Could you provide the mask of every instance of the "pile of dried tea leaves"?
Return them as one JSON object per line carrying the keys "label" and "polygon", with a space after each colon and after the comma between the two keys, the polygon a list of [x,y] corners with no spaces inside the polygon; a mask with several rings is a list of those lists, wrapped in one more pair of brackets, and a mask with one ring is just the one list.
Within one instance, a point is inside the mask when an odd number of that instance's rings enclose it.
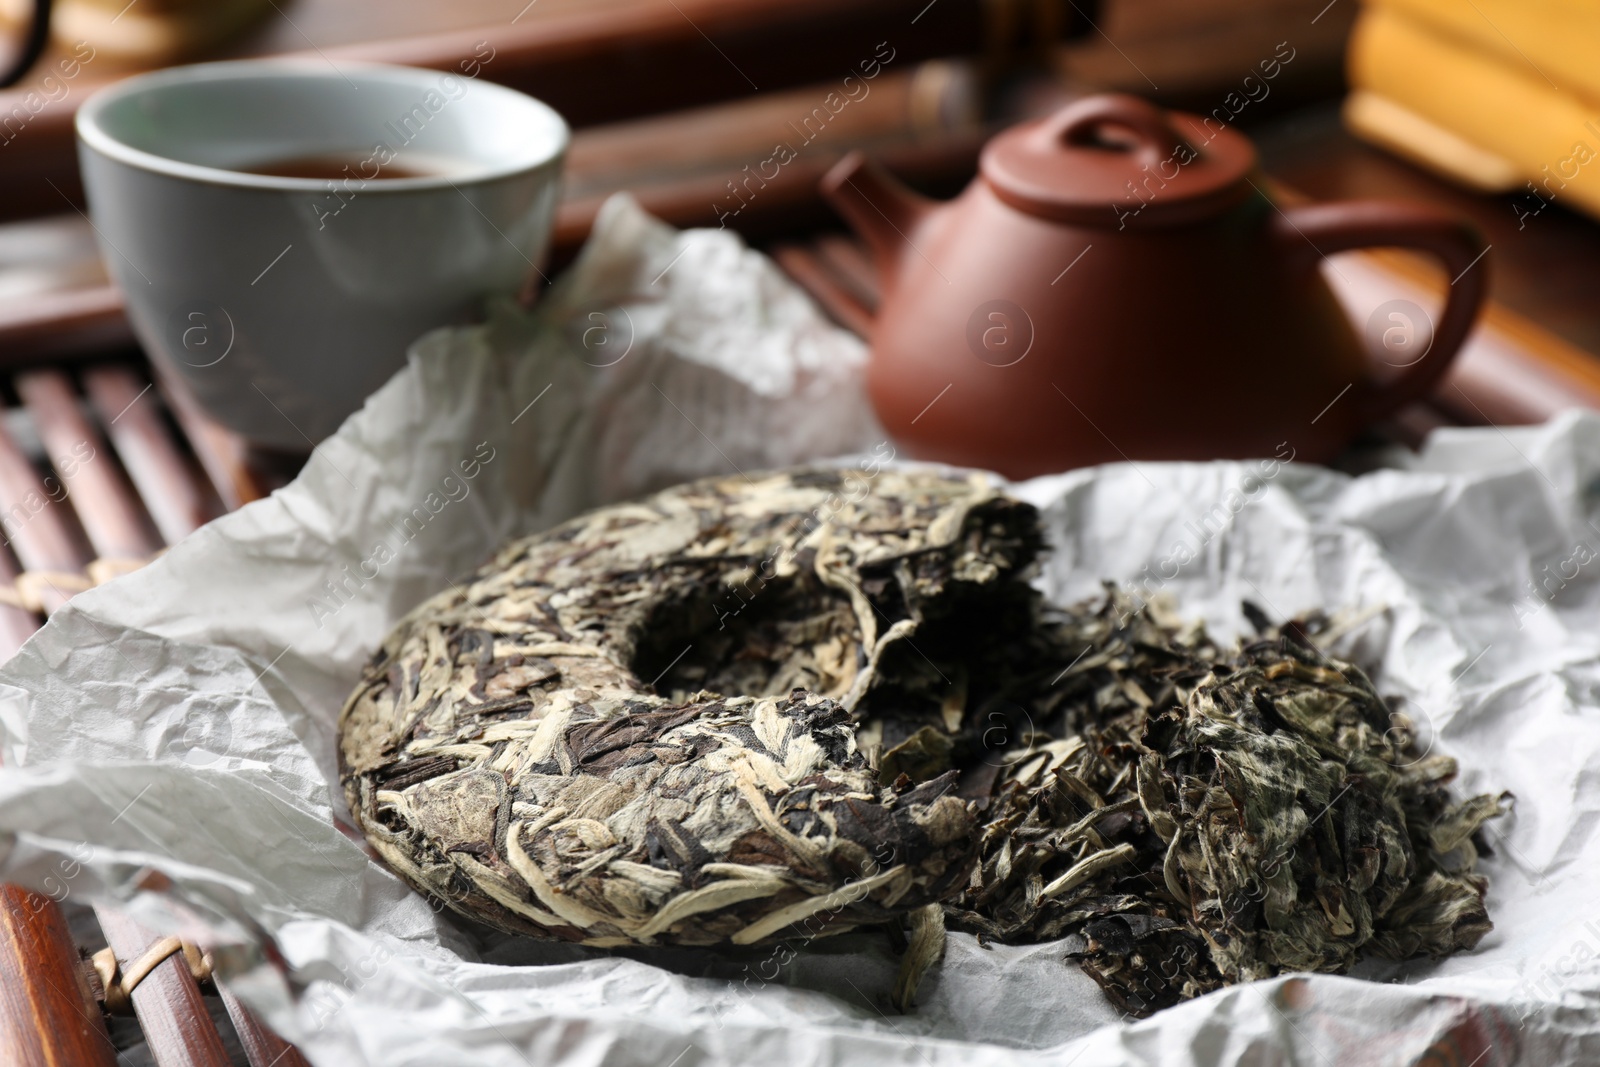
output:
{"label": "pile of dried tea leaves", "polygon": [[1451,800],[1452,759],[1418,754],[1405,720],[1391,714],[1360,669],[1319,653],[1325,619],[1259,627],[1259,641],[1225,651],[1196,628],[1115,595],[1071,609],[1050,608],[1029,581],[1044,544],[1036,511],[979,476],[872,469],[819,469],[705,480],[597,511],[508,546],[475,575],[408,614],[374,656],[340,720],[341,774],[350,806],[373,848],[408,881],[469,917],[510,932],[596,945],[747,945],[883,925],[910,930],[896,1001],[905,1005],[942,952],[944,923],[1010,944],[1069,938],[1069,952],[1124,1010],[1141,1015],[1225,984],[1292,971],[1346,971],[1363,952],[1399,959],[1469,949],[1488,929],[1477,830],[1503,799]]}
{"label": "pile of dried tea leaves", "polygon": [[1047,703],[1048,727],[1005,756],[980,830],[982,859],[964,892],[946,908],[954,925],[1005,943],[1071,938],[1071,954],[1121,1009],[1139,1016],[1227,984],[1296,971],[1343,973],[1365,952],[1395,960],[1472,948],[1491,927],[1484,904],[1486,880],[1472,870],[1483,847],[1475,835],[1485,820],[1501,812],[1505,797],[1480,796],[1456,803],[1446,787],[1457,771],[1454,759],[1418,753],[1409,722],[1390,712],[1362,670],[1317,651],[1323,618],[1299,620],[1225,655],[1203,634],[1113,595],[1057,619],[1063,652],[1079,648]]}

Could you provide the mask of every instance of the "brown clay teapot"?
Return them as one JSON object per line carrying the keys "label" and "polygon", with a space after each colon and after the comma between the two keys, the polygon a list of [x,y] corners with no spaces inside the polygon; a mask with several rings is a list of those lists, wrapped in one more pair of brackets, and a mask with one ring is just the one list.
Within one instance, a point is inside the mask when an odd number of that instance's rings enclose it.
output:
{"label": "brown clay teapot", "polygon": [[[874,249],[884,294],[873,330],[868,389],[883,424],[912,455],[1023,477],[1107,461],[1285,456],[1316,462],[1330,460],[1359,430],[1431,390],[1463,343],[1486,291],[1485,245],[1471,227],[1425,205],[1369,201],[1280,208],[1264,194],[1251,141],[1230,128],[1116,93],[1079,99],[1045,120],[1012,128],[991,140],[982,151],[979,175],[955,201],[940,205],[908,190],[855,152],[824,178],[823,193]],[[1388,374],[1353,328],[1317,269],[1323,255],[1368,246],[1404,246],[1432,254],[1454,278],[1446,308],[1421,358],[1390,350]]]}

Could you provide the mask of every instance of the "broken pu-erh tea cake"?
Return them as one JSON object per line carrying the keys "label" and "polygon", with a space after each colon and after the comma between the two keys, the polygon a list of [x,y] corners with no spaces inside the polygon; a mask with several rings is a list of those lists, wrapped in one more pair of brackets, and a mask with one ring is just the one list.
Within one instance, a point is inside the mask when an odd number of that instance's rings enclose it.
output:
{"label": "broken pu-erh tea cake", "polygon": [[1067,611],[1047,606],[1028,580],[1044,544],[1035,510],[982,477],[919,471],[811,469],[696,482],[592,513],[507,546],[480,571],[406,615],[373,657],[340,718],[341,776],[350,806],[372,847],[409,883],[471,918],[512,933],[597,945],[748,945],[888,925],[911,928],[897,999],[905,1003],[942,949],[944,923],[1004,943],[1065,940],[1064,949],[1126,1010],[1141,1014],[1226,984],[1297,970],[1344,972],[1364,951],[1399,959],[1469,949],[1488,929],[1477,830],[1501,799],[1451,800],[1452,760],[1417,754],[1403,719],[1391,714],[1360,670],[1316,650],[1317,619],[1287,625],[1236,651],[1115,597]]}

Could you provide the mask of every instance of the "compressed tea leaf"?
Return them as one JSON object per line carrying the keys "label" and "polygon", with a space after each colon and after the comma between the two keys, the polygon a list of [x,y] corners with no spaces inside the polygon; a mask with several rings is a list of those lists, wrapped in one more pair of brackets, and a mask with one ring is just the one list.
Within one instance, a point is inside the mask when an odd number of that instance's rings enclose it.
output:
{"label": "compressed tea leaf", "polygon": [[583,516],[547,533],[512,543],[474,576],[407,615],[374,656],[340,718],[341,774],[351,809],[374,848],[409,882],[466,915],[508,931],[598,945],[740,945],[882,925],[911,930],[892,1000],[904,1008],[943,952],[943,917],[985,939],[1021,943],[1058,940],[1121,1008],[1140,1015],[1224,985],[1296,970],[1344,972],[1365,952],[1401,959],[1470,949],[1488,929],[1477,831],[1504,798],[1451,799],[1452,760],[1420,756],[1361,670],[1316,650],[1326,619],[1293,620],[1241,649],[1222,650],[1197,626],[1115,596],[1066,610],[1047,606],[1028,580],[1043,543],[1034,508],[999,494],[986,479],[921,472],[804,470],[699,482]]}
{"label": "compressed tea leaf", "polygon": [[1009,754],[979,839],[983,859],[949,913],[960,926],[1005,942],[1074,937],[1073,955],[1123,1010],[1143,1014],[1223,985],[1293,971],[1345,972],[1364,950],[1396,959],[1471,949],[1489,928],[1473,836],[1484,820],[1501,812],[1501,798],[1483,796],[1452,806],[1446,787],[1456,768],[1446,757],[1420,758],[1362,671],[1321,653],[1308,641],[1316,620],[1299,621],[1224,658],[1197,629],[1184,632],[1112,597],[1097,611],[1083,611],[1062,626],[1093,650],[1066,671],[1061,732],[1080,731]]}
{"label": "compressed tea leaf", "polygon": [[[508,546],[468,582],[440,594],[405,617],[377,652],[341,716],[341,772],[350,807],[375,850],[408,881],[469,916],[508,931],[593,944],[751,944],[793,933],[835,933],[936,903],[960,885],[972,860],[971,813],[932,749],[888,783],[878,783],[875,754],[930,727],[959,728],[964,706],[950,691],[988,693],[1014,653],[973,657],[982,668],[953,677],[928,656],[971,641],[961,621],[1035,598],[1018,574],[1039,545],[1033,509],[996,494],[984,479],[890,472],[806,471],[700,482],[595,513]],[[1008,626],[996,625],[977,651],[1007,644]]]}

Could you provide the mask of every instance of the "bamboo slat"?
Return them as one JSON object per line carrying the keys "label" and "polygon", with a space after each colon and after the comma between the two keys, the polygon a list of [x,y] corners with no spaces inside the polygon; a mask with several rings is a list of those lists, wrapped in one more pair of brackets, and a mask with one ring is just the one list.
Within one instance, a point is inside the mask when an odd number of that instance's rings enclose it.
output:
{"label": "bamboo slat", "polygon": [[181,381],[173,375],[163,373],[151,366],[156,385],[226,509],[231,511],[268,494],[271,489],[250,466],[248,446],[207,416]]}
{"label": "bamboo slat", "polygon": [[160,399],[148,377],[123,364],[89,368],[81,375],[87,394],[121,461],[165,543],[173,544],[218,514],[218,505],[196,478],[193,463],[178,446],[160,415]]}
{"label": "bamboo slat", "polygon": [[242,1044],[251,1067],[310,1067],[300,1052],[263,1025],[231,992],[224,983],[218,983],[219,993]]}
{"label": "bamboo slat", "polygon": [[60,909],[53,901],[15,886],[0,886],[0,1051],[8,1067],[114,1067],[117,1058]]}
{"label": "bamboo slat", "polygon": [[70,378],[62,370],[44,369],[18,374],[13,382],[27,408],[69,501],[98,556],[107,561],[142,561],[160,547],[143,508],[121,468],[113,461],[106,440],[84,415]]}
{"label": "bamboo slat", "polygon": [[[82,403],[67,372],[48,368],[18,373],[12,382],[53,471],[44,477],[15,438],[0,424],[0,517],[17,558],[38,579],[47,610],[55,610],[86,583],[83,573],[90,555],[138,560],[192,531],[216,510],[197,463],[160,415],[160,396],[149,375],[125,364],[86,368],[83,374],[89,404]],[[116,1060],[97,1005],[90,996],[60,910],[49,901],[13,887],[0,887],[0,1062],[28,1065],[111,1064]],[[221,1067],[231,1062],[199,989],[178,956],[161,963],[134,991],[131,998],[147,1043],[160,1067]],[[306,1067],[300,1054],[264,1028],[232,995],[223,998],[253,1067]],[[111,948],[123,963],[140,956],[155,938],[113,908],[95,911]],[[38,617],[0,602],[0,645],[8,656],[38,624]],[[190,423],[231,454],[243,455],[244,447],[192,410]],[[18,574],[10,554],[0,550],[0,583],[13,584]],[[236,485],[248,476],[219,462],[219,476]]]}
{"label": "bamboo slat", "polygon": [[[38,628],[39,620],[34,614],[11,603],[0,602],[0,662],[10,658]],[[0,548],[0,588],[14,587],[19,571],[10,549],[10,535],[8,531],[5,535],[6,545]],[[0,500],[4,500],[4,489],[0,486]],[[0,529],[7,529],[1,524]]]}
{"label": "bamboo slat", "polygon": [[877,271],[864,247],[859,241],[834,234],[824,234],[813,241],[817,255],[822,262],[829,266],[839,284],[870,313],[875,313],[880,298]]}
{"label": "bamboo slat", "polygon": [[0,426],[0,524],[21,566],[35,575],[35,586],[46,615],[62,607],[77,589],[90,556],[66,502],[65,485],[53,479],[47,484],[7,430]]}
{"label": "bamboo slat", "polygon": [[[158,1067],[231,1067],[228,1052],[210,1017],[202,995],[179,952],[160,963],[133,990],[130,999]],[[95,912],[109,946],[123,967],[140,957],[157,937],[116,909],[100,907]]]}
{"label": "bamboo slat", "polygon": [[786,273],[809,292],[836,323],[863,337],[869,336],[872,315],[826,261],[812,249],[800,244],[776,245],[771,251],[774,259]]}

